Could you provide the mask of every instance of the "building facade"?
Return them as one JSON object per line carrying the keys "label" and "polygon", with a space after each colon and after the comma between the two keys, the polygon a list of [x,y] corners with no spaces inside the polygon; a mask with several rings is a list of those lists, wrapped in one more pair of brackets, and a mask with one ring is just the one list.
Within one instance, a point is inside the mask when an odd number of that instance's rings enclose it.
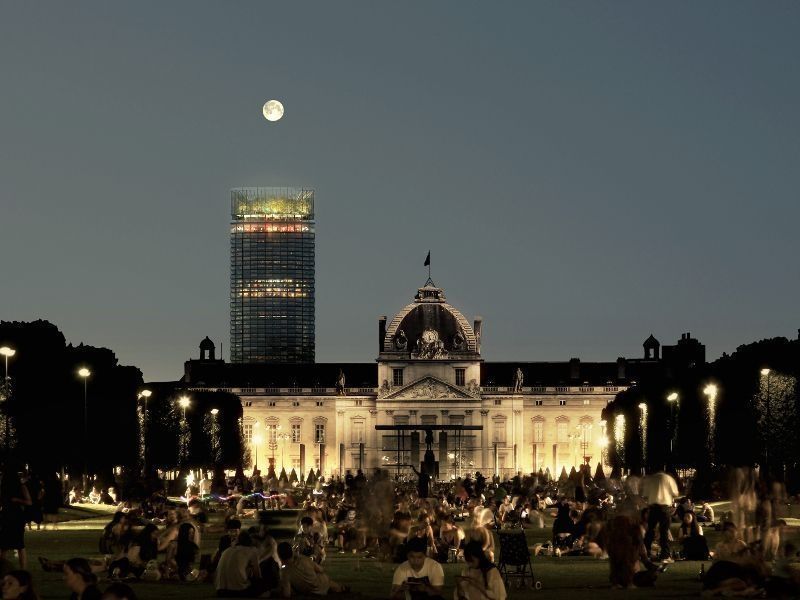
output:
{"label": "building facade", "polygon": [[555,475],[579,464],[608,464],[607,440],[603,409],[620,392],[632,385],[637,373],[663,367],[646,342],[644,359],[585,363],[576,358],[561,362],[485,362],[481,356],[482,319],[469,320],[447,301],[443,290],[429,280],[408,304],[391,319],[379,318],[377,359],[374,363],[260,364],[229,364],[207,358],[187,361],[182,386],[190,391],[228,391],[242,399],[244,436],[259,467],[273,463],[277,471],[320,469],[326,475],[338,475],[349,469],[384,467],[404,473],[420,467],[427,447],[434,453],[438,478],[442,479],[478,471],[506,476],[543,470]]}
{"label": "building facade", "polygon": [[231,190],[230,269],[230,358],[232,363],[276,363],[313,362],[315,357],[315,231],[313,190],[298,188],[239,188]]}

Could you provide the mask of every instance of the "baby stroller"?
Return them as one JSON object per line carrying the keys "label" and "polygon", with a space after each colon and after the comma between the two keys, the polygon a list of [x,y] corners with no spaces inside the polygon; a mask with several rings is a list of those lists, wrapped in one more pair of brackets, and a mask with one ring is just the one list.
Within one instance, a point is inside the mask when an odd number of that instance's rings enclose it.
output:
{"label": "baby stroller", "polygon": [[502,530],[498,532],[500,544],[500,550],[498,568],[505,581],[506,586],[510,587],[509,579],[514,579],[517,589],[527,585],[530,579],[530,588],[541,589],[542,585],[540,581],[535,580],[531,560],[531,555],[523,529],[514,530]]}

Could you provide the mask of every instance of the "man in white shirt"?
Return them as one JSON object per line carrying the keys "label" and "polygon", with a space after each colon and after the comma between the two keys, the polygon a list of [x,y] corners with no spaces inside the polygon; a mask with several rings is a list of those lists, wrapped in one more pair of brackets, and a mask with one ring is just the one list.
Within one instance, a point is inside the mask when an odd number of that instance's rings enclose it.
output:
{"label": "man in white shirt", "polygon": [[394,572],[390,598],[394,600],[401,600],[410,598],[414,600],[432,600],[442,598],[442,591],[444,584],[444,574],[441,564],[426,556],[427,544],[425,538],[411,538],[407,544],[407,561],[399,565]]}
{"label": "man in white shirt", "polygon": [[672,562],[669,544],[669,530],[671,517],[670,510],[675,498],[680,494],[674,478],[664,472],[660,472],[649,475],[642,480],[641,487],[641,495],[647,499],[649,507],[648,525],[644,540],[645,546],[649,555],[651,546],[655,536],[655,529],[657,525],[659,529],[660,558],[664,561]]}

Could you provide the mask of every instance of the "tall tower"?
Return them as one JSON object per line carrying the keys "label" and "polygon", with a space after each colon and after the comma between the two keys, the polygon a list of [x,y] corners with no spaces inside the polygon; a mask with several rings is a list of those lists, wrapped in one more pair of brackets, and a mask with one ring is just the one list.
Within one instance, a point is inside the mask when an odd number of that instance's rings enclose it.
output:
{"label": "tall tower", "polygon": [[231,190],[230,358],[233,363],[270,363],[315,362],[315,246],[314,191],[309,189],[268,187],[264,188],[238,188]]}

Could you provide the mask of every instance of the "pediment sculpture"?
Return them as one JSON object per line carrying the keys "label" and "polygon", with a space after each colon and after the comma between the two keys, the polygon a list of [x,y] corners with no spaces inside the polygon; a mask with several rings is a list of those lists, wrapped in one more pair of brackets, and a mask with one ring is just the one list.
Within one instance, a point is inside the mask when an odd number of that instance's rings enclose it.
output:
{"label": "pediment sculpture", "polygon": [[399,390],[394,393],[387,396],[388,399],[405,400],[427,400],[450,399],[462,399],[479,397],[480,391],[474,388],[465,390],[456,388],[442,381],[431,377],[427,377]]}

